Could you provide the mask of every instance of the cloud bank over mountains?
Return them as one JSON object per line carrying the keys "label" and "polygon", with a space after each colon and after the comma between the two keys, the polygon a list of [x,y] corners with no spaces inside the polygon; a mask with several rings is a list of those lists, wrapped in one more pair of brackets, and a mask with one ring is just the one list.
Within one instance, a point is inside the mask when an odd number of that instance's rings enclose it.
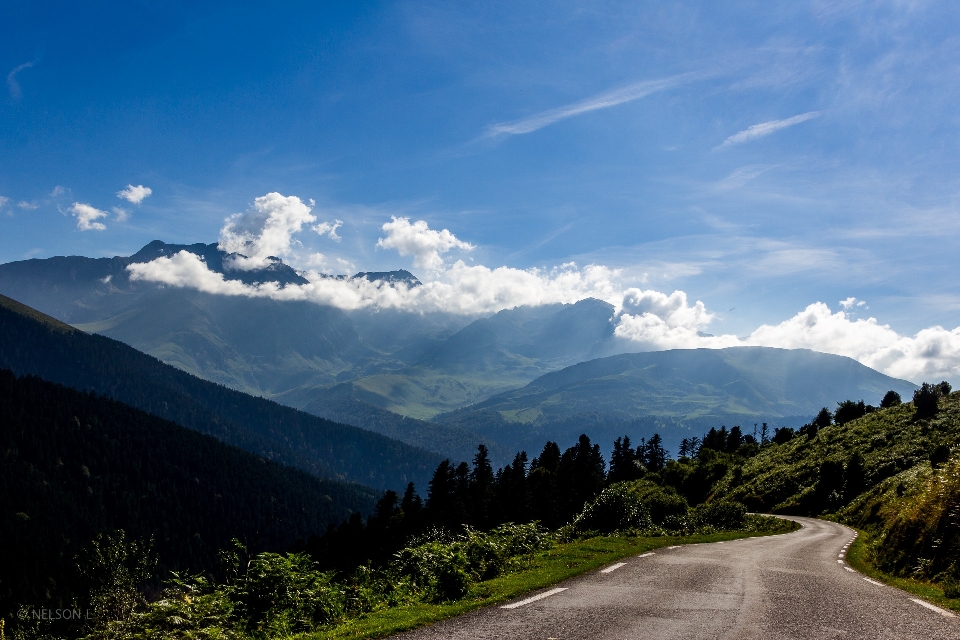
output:
{"label": "cloud bank over mountains", "polygon": [[[518,306],[574,302],[591,297],[603,300],[615,306],[615,335],[634,344],[637,350],[755,346],[808,349],[847,356],[889,375],[918,382],[944,378],[960,380],[960,327],[950,330],[938,326],[924,329],[913,336],[904,336],[873,318],[856,319],[853,312],[865,305],[852,297],[839,302],[841,310],[834,312],[823,302],[816,302],[776,325],[763,324],[746,336],[707,334],[715,317],[702,301],[690,302],[685,291],[667,293],[624,286],[621,270],[595,264],[579,267],[571,262],[549,269],[523,269],[466,264],[462,259],[450,262],[444,256],[454,250],[468,252],[476,248],[447,229],[432,230],[426,221],[394,217],[380,227],[384,233],[375,246],[412,258],[414,266],[427,270],[421,286],[351,278],[336,278],[308,268],[301,272],[308,284],[279,286],[275,281],[249,285],[209,269],[200,257],[187,251],[127,267],[132,279],[190,288],[213,294],[307,301],[347,309],[382,308],[420,312],[441,312],[479,316]],[[312,200],[308,205],[296,197],[271,193],[256,199],[252,210],[228,217],[221,231],[219,248],[235,255],[226,263],[231,269],[248,270],[265,268],[276,258],[296,258],[300,245],[296,237],[306,225],[317,223]],[[337,241],[334,232],[342,221],[318,223],[313,229]]]}

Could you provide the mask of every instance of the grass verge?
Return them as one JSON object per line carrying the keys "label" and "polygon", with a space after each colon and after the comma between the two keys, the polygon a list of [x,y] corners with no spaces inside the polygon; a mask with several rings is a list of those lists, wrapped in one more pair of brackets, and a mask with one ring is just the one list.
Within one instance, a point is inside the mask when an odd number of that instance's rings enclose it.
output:
{"label": "grass verge", "polygon": [[682,536],[634,537],[596,537],[558,545],[535,556],[524,570],[508,574],[473,585],[465,599],[441,604],[419,604],[387,609],[371,613],[362,618],[354,619],[320,633],[307,634],[302,638],[378,638],[419,627],[512,599],[534,590],[549,586],[599,568],[619,559],[668,546],[714,542],[785,533],[798,529],[798,525],[791,521],[784,521],[782,528],[770,531],[728,532]]}
{"label": "grass verge", "polygon": [[938,584],[932,582],[894,576],[881,571],[873,564],[870,551],[873,540],[869,532],[861,529],[856,529],[859,535],[847,552],[847,562],[851,567],[859,572],[876,580],[918,596],[945,609],[960,612],[960,598],[945,598],[942,588]]}

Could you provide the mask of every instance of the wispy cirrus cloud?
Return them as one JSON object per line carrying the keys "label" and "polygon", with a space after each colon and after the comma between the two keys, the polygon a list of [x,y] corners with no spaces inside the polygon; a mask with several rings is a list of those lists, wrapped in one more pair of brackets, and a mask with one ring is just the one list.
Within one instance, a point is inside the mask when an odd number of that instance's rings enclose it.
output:
{"label": "wispy cirrus cloud", "polygon": [[811,111],[788,118],[780,120],[769,121],[753,125],[748,128],[733,135],[724,140],[716,149],[719,149],[746,142],[769,135],[779,130],[793,126],[820,116],[822,112],[816,111]]}
{"label": "wispy cirrus cloud", "polygon": [[31,61],[19,65],[10,71],[7,75],[6,79],[11,97],[15,100],[19,100],[22,96],[22,91],[19,83],[16,78],[18,73],[26,69],[33,67],[36,63],[35,61]]}
{"label": "wispy cirrus cloud", "polygon": [[655,93],[708,77],[704,73],[690,72],[666,78],[639,82],[602,93],[568,105],[543,111],[519,120],[489,125],[484,137],[496,137],[502,135],[517,135],[529,133],[568,118],[634,101]]}

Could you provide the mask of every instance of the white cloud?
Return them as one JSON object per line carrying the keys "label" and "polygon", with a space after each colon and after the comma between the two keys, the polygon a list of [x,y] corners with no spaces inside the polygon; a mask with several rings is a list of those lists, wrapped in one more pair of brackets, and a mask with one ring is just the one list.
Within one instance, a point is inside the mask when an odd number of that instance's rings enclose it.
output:
{"label": "white cloud", "polygon": [[108,213],[100,210],[90,205],[77,202],[73,204],[69,210],[77,219],[77,228],[82,231],[93,230],[97,230],[101,231],[106,229],[106,226],[96,220],[107,217]]}
{"label": "white cloud", "polygon": [[10,198],[4,196],[0,196],[0,210],[1,210],[5,209],[10,201]]}
{"label": "white cloud", "polygon": [[[762,325],[745,337],[705,334],[715,317],[700,300],[691,303],[684,291],[669,293],[621,286],[622,272],[595,263],[581,268],[571,262],[551,269],[522,269],[465,264],[462,259],[447,265],[441,255],[455,248],[466,250],[474,248],[448,230],[432,231],[426,222],[394,217],[382,227],[386,234],[376,245],[413,258],[415,264],[430,269],[421,286],[327,277],[317,270],[304,271],[308,284],[280,286],[276,283],[247,285],[210,270],[199,256],[186,252],[127,267],[132,279],[192,288],[212,294],[309,301],[344,309],[387,308],[417,312],[439,311],[467,315],[481,315],[519,306],[574,302],[591,297],[609,302],[617,309],[615,335],[633,342],[638,350],[756,346],[808,349],[847,356],[887,374],[916,382],[945,379],[960,381],[960,326],[953,331],[935,326],[906,337],[873,318],[857,319],[848,314],[866,305],[853,296],[839,302],[842,310],[835,312],[819,301],[780,323]],[[255,200],[255,211],[230,217],[221,236],[221,249],[249,251],[248,264],[290,251],[293,235],[315,220],[301,200],[274,193]],[[102,228],[95,220],[107,214],[80,203],[73,205],[79,227]],[[328,258],[315,252],[306,261],[311,268],[327,269]],[[356,268],[341,257],[334,259],[341,268]],[[84,211],[94,216],[80,217]]]}
{"label": "white cloud", "polygon": [[[656,292],[641,292],[660,304],[651,304],[639,314],[626,305],[615,330],[616,335],[633,341],[643,348],[652,350],[676,348],[721,348],[733,346],[763,346],[793,349],[802,348],[849,357],[889,375],[918,382],[946,378],[960,380],[960,327],[950,331],[938,326],[925,329],[912,336],[901,336],[889,326],[879,324],[875,318],[853,319],[844,311],[832,312],[827,305],[817,302],[779,324],[761,326],[744,338],[731,335],[709,336],[701,334],[710,317],[699,301],[693,306],[687,305],[685,293],[677,292],[668,297]],[[845,300],[851,308],[858,306],[856,298]],[[672,297],[673,304],[666,303]]]}
{"label": "white cloud", "polygon": [[324,221],[312,227],[313,230],[321,236],[326,235],[331,239],[337,242],[340,242],[341,238],[336,232],[338,228],[343,225],[343,220],[335,219],[333,223]]}
{"label": "white cloud", "polygon": [[16,67],[8,73],[6,79],[11,97],[15,100],[20,100],[22,96],[22,90],[15,76],[20,72],[34,66],[35,62],[27,62]]}
{"label": "white cloud", "polygon": [[640,82],[599,94],[583,100],[561,107],[544,111],[515,121],[496,124],[489,126],[486,133],[487,138],[504,134],[516,135],[529,133],[564,119],[601,109],[612,107],[639,99],[654,93],[669,89],[694,80],[702,79],[706,75],[699,73],[687,73],[667,78]]}
{"label": "white cloud", "polygon": [[146,198],[152,194],[152,189],[141,185],[134,186],[129,184],[128,187],[118,192],[117,193],[117,197],[128,201],[133,204],[140,204]]}
{"label": "white cloud", "polygon": [[123,222],[129,219],[129,212],[121,207],[111,207],[115,215],[115,220],[118,222]]}
{"label": "white cloud", "polygon": [[856,297],[851,296],[843,300],[839,301],[839,303],[844,310],[848,311],[857,307],[862,307],[866,304],[865,301],[858,300]]}
{"label": "white cloud", "polygon": [[66,194],[67,190],[66,188],[60,185],[56,185],[50,194],[50,198],[51,197],[55,198]]}
{"label": "white cloud", "polygon": [[28,210],[34,210],[39,208],[39,204],[35,202],[25,201],[21,201],[17,203],[17,207],[21,209]]}
{"label": "white cloud", "polygon": [[426,221],[420,220],[411,224],[409,218],[392,216],[392,221],[382,224],[382,230],[386,232],[387,237],[378,239],[377,248],[396,249],[401,256],[414,256],[414,266],[435,270],[441,268],[444,262],[441,254],[446,253],[455,248],[464,251],[471,251],[476,247],[469,243],[458,239],[453,233],[446,229],[439,231],[430,229]]}
{"label": "white cloud", "polygon": [[754,125],[727,138],[718,148],[721,148],[750,141],[755,139],[769,135],[779,130],[799,124],[808,120],[816,118],[820,116],[820,112],[816,111],[812,111],[784,119],[765,122]]}
{"label": "white cloud", "polygon": [[311,214],[311,207],[295,196],[286,196],[273,192],[255,199],[253,211],[235,214],[225,220],[225,224],[220,233],[219,248],[228,253],[237,253],[241,256],[231,261],[231,267],[246,270],[262,268],[270,263],[269,257],[283,257],[292,254],[293,236],[301,231],[303,225],[315,222],[317,218]]}

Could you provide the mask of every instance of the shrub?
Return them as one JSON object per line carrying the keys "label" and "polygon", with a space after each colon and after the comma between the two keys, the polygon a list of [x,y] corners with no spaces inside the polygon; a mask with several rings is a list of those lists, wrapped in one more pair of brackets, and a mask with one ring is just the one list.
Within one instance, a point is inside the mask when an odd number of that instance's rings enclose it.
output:
{"label": "shrub", "polygon": [[793,428],[787,427],[782,427],[780,428],[776,428],[772,441],[776,444],[783,444],[793,439],[795,432]]}
{"label": "shrub", "polygon": [[400,575],[408,577],[414,585],[426,592],[433,601],[438,602],[460,599],[466,594],[471,580],[468,573],[469,563],[462,544],[453,543],[429,542],[415,547],[407,547],[395,554],[394,560],[391,564],[391,569]]}
{"label": "shrub", "polygon": [[740,502],[719,502],[699,505],[692,510],[690,516],[690,524],[697,529],[708,527],[718,530],[736,530],[741,529],[745,526],[747,514],[747,507]]}
{"label": "shrub", "polygon": [[333,573],[320,572],[310,557],[304,554],[292,554],[260,553],[251,560],[246,572],[239,582],[233,585],[231,596],[235,603],[237,615],[246,621],[248,629],[266,628],[284,633],[307,631],[339,619],[345,612],[344,592],[333,581]]}
{"label": "shrub", "polygon": [[572,524],[574,531],[581,533],[588,531],[596,531],[602,533],[609,533],[619,530],[649,528],[652,524],[650,512],[637,495],[632,492],[627,483],[617,483],[603,490],[595,500],[585,506],[583,510],[574,520]]}
{"label": "shrub", "polygon": [[950,457],[950,448],[944,444],[939,444],[933,451],[930,456],[930,460],[932,468],[937,468],[948,461]]}
{"label": "shrub", "polygon": [[940,396],[940,389],[939,385],[932,385],[924,382],[921,387],[914,392],[913,401],[915,408],[915,417],[919,419],[934,417],[938,411],[938,403]]}
{"label": "shrub", "polygon": [[656,525],[662,525],[668,521],[675,521],[686,517],[689,507],[687,500],[672,487],[659,485],[652,482],[642,480],[634,482],[629,485],[629,490],[636,496],[649,512],[652,523]]}
{"label": "shrub", "polygon": [[863,400],[856,402],[850,400],[846,400],[837,404],[838,406],[834,413],[834,422],[838,425],[843,425],[853,420],[864,416],[867,412],[866,406]]}
{"label": "shrub", "polygon": [[888,408],[901,405],[902,401],[900,394],[893,390],[891,390],[886,393],[881,401],[880,406],[882,408]]}

